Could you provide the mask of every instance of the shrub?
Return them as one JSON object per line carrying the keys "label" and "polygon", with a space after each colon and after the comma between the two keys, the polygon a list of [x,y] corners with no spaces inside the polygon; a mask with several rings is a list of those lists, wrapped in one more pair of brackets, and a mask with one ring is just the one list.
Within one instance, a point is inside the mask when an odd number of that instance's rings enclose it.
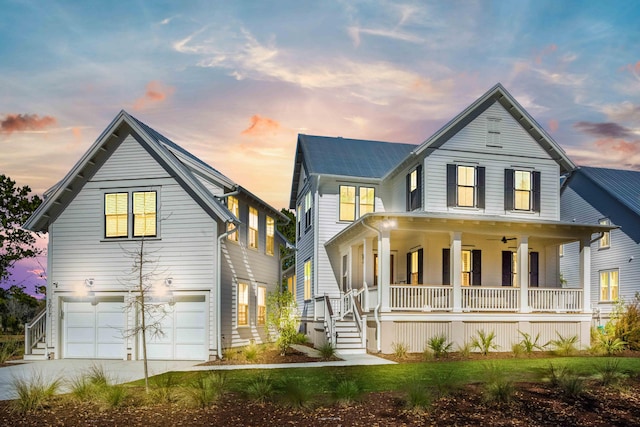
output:
{"label": "shrub", "polygon": [[558,355],[565,356],[569,356],[573,354],[577,351],[576,344],[579,336],[575,335],[570,337],[564,337],[556,331],[556,335],[558,336],[558,340],[552,340],[548,343],[554,348],[554,353]]}
{"label": "shrub", "polygon": [[276,343],[282,356],[284,356],[289,346],[294,343],[298,335],[297,328],[298,323],[297,318],[297,309],[295,300],[290,292],[281,289],[275,292],[269,293],[267,299],[267,317],[265,326],[268,333],[275,331],[277,335]]}
{"label": "shrub", "polygon": [[280,383],[278,389],[282,403],[287,407],[295,409],[307,408],[311,406],[313,399],[313,394],[312,389],[308,382],[302,378],[296,377],[285,377]]}
{"label": "shrub", "polygon": [[486,402],[509,403],[515,393],[514,383],[503,376],[486,383],[484,399]]}
{"label": "shrub", "polygon": [[471,343],[466,342],[463,344],[458,346],[458,351],[461,357],[468,358],[470,355],[472,346]]}
{"label": "shrub", "polygon": [[129,396],[129,390],[123,385],[111,385],[105,387],[102,391],[102,398],[104,402],[110,408],[114,408],[118,407],[123,406]]}
{"label": "shrub", "polygon": [[335,355],[336,351],[332,344],[330,342],[326,342],[318,349],[320,353],[323,360],[328,360],[332,359]]}
{"label": "shrub", "polygon": [[242,353],[245,359],[246,360],[250,362],[256,361],[259,355],[260,350],[253,340],[252,339],[251,343],[242,350]]}
{"label": "shrub", "polygon": [[299,332],[295,334],[295,335],[292,339],[292,343],[295,344],[305,344],[308,342],[308,338],[307,335],[301,332]]}
{"label": "shrub", "polygon": [[482,354],[486,356],[492,350],[496,350],[498,347],[498,345],[494,343],[495,337],[495,333],[496,332],[492,331],[487,335],[484,330],[479,330],[472,338],[471,344],[471,348],[479,350]]}
{"label": "shrub", "polygon": [[513,343],[511,347],[514,357],[517,358],[521,356],[524,351],[524,349],[521,343]]}
{"label": "shrub", "polygon": [[0,343],[0,364],[4,364],[12,357],[17,354],[18,349],[19,345],[16,341],[8,341]]}
{"label": "shrub", "polygon": [[453,345],[453,342],[448,342],[446,336],[443,334],[431,337],[427,342],[427,347],[434,354],[435,358],[439,358],[445,356],[450,352]]}
{"label": "shrub", "polygon": [[246,388],[246,394],[249,399],[262,403],[263,403],[271,399],[274,393],[273,383],[268,375],[261,375],[251,381]]}
{"label": "shrub", "polygon": [[203,374],[198,374],[187,389],[187,396],[189,403],[194,405],[203,409],[214,403],[218,398],[224,394],[225,388],[225,378],[223,374],[219,372],[209,371]]}
{"label": "shrub", "polygon": [[530,355],[536,350],[542,351],[547,344],[539,344],[540,333],[539,333],[532,339],[531,335],[522,331],[518,331],[521,336],[522,334],[522,339],[519,343],[522,349],[525,354]]}
{"label": "shrub", "polygon": [[429,373],[428,378],[430,387],[434,390],[437,398],[439,398],[453,394],[460,386],[461,382],[460,378],[455,376],[453,370],[434,370]]}
{"label": "shrub", "polygon": [[631,302],[625,305],[621,303],[614,312],[612,318],[612,322],[613,336],[625,342],[628,348],[632,350],[640,350],[640,293],[636,292],[635,296]]}
{"label": "shrub", "polygon": [[169,372],[165,374],[152,377],[152,396],[155,401],[166,403],[172,403],[178,400],[177,399],[176,390],[179,384],[177,375],[173,372]]}
{"label": "shrub", "polygon": [[424,411],[428,410],[431,405],[432,401],[432,397],[428,389],[424,387],[424,386],[417,382],[412,382],[407,386],[407,390],[404,402],[406,408],[416,411]]}
{"label": "shrub", "polygon": [[399,359],[404,359],[407,357],[408,349],[408,345],[402,342],[398,343],[392,342],[391,347],[392,345],[392,352],[395,357]]}
{"label": "shrub", "polygon": [[61,384],[60,379],[49,380],[45,380],[41,373],[34,373],[33,377],[29,380],[22,378],[13,378],[12,385],[17,394],[17,398],[13,402],[13,409],[18,412],[23,414],[31,411],[35,411],[44,408],[59,389]]}
{"label": "shrub", "polygon": [[584,378],[573,372],[566,367],[557,367],[550,363],[548,370],[547,370],[550,382],[553,387],[558,387],[565,397],[574,398],[574,399],[579,397],[584,393],[585,385]]}
{"label": "shrub", "polygon": [[362,392],[356,381],[347,379],[346,379],[339,382],[335,388],[333,395],[335,401],[341,406],[349,406],[358,401],[361,396]]}
{"label": "shrub", "polygon": [[604,386],[609,386],[614,385],[618,383],[623,380],[626,376],[622,369],[620,368],[619,364],[619,360],[607,360],[604,364],[597,367],[596,369],[600,378],[600,383]]}

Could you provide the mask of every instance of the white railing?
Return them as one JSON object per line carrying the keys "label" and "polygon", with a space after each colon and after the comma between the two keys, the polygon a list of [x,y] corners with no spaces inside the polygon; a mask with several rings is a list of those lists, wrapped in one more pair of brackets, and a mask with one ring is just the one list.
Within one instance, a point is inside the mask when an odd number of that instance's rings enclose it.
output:
{"label": "white railing", "polygon": [[452,309],[452,290],[451,286],[428,286],[406,285],[390,285],[390,304],[392,310],[435,311],[448,311]]}
{"label": "white railing", "polygon": [[335,347],[336,343],[335,332],[335,315],[332,307],[333,303],[332,300],[336,300],[335,298],[331,298],[327,295],[322,296],[318,296],[314,298],[314,316],[316,320],[321,319],[324,321],[327,337],[330,343]]}
{"label": "white railing", "polygon": [[582,289],[569,289],[547,288],[530,288],[528,293],[529,305],[532,311],[545,312],[578,312],[582,311]]}
{"label": "white railing", "polygon": [[462,311],[518,311],[519,307],[519,288],[505,287],[462,287]]}
{"label": "white railing", "polygon": [[45,336],[46,330],[46,309],[44,309],[30,322],[25,324],[25,354],[32,354],[32,348],[36,346],[39,341]]}
{"label": "white railing", "polygon": [[374,310],[376,306],[377,307],[379,299],[378,294],[378,288],[376,287],[371,287],[373,288],[369,288],[367,293],[368,307],[369,310]]}

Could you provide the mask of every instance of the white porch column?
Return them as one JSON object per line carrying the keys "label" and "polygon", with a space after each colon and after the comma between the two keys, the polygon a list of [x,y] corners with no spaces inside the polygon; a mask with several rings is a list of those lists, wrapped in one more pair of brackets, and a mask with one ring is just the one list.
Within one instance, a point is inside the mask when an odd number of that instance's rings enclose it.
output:
{"label": "white porch column", "polygon": [[580,266],[579,270],[581,287],[583,292],[583,313],[592,313],[591,304],[591,246],[590,237],[587,237],[580,240]]}
{"label": "white porch column", "polygon": [[462,269],[462,247],[461,242],[462,232],[450,232],[451,239],[450,246],[450,265],[451,283],[453,287],[453,312],[462,312],[462,275],[461,277]]}
{"label": "white porch column", "polygon": [[378,289],[378,297],[380,298],[381,312],[390,312],[390,230],[381,230],[378,245],[378,261],[379,269],[378,280],[379,284]]}
{"label": "white porch column", "polygon": [[[373,286],[373,278],[374,274],[373,269],[374,264],[373,261],[372,239],[366,237],[363,241],[363,254],[362,267],[363,287],[365,284],[367,289]],[[369,311],[369,300],[368,291],[364,292],[363,305],[363,311]]]}
{"label": "white porch column", "polygon": [[[356,272],[357,258],[358,254],[357,247],[353,245],[350,245],[348,250],[347,271],[347,289],[342,289],[345,293],[349,291],[354,288],[354,281]],[[359,285],[355,284],[356,288]]]}
{"label": "white porch column", "polygon": [[518,238],[517,259],[517,269],[518,285],[520,289],[520,312],[526,313],[530,312],[528,300],[529,274],[529,265],[528,242],[528,236],[521,236]]}

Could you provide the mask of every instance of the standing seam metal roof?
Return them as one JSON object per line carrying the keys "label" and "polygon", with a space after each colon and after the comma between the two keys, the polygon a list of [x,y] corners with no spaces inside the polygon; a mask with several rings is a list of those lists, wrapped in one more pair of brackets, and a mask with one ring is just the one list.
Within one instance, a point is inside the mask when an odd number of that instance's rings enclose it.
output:
{"label": "standing seam metal roof", "polygon": [[640,172],[636,171],[591,167],[581,167],[577,170],[585,174],[586,176],[610,194],[614,198],[640,216]]}

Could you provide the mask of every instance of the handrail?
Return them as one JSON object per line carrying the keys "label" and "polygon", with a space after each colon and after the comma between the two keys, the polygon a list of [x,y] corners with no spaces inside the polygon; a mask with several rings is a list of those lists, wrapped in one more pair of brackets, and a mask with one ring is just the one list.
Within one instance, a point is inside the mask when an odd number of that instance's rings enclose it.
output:
{"label": "handrail", "polygon": [[329,337],[329,341],[335,349],[336,343],[336,339],[334,331],[335,329],[335,319],[333,314],[333,310],[329,296],[325,293],[324,298],[325,305],[324,310],[324,321],[327,326],[327,330]]}
{"label": "handrail", "polygon": [[46,308],[44,308],[29,322],[25,324],[25,354],[32,354],[32,348],[36,346],[39,341],[45,336],[46,328]]}
{"label": "handrail", "polygon": [[349,291],[346,295],[350,299],[351,307],[351,311],[353,314],[356,325],[359,331],[361,339],[362,344],[366,343],[366,339],[363,339],[365,328],[365,319],[363,315],[362,309],[359,302],[355,297],[353,291]]}

